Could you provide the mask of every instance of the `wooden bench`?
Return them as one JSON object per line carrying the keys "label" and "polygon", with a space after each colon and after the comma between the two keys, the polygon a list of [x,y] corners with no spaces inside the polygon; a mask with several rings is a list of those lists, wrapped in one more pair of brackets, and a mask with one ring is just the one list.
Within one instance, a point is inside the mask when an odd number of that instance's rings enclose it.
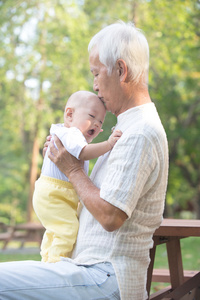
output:
{"label": "wooden bench", "polygon": [[[170,273],[168,269],[153,269],[152,280],[152,282],[158,282],[169,283],[171,282]],[[198,273],[198,271],[184,270],[184,281],[186,281],[191,278]]]}
{"label": "wooden bench", "polygon": [[20,224],[12,227],[6,232],[1,233],[0,236],[0,241],[4,241],[3,250],[5,250],[9,242],[15,240],[15,241],[19,241],[21,242],[21,246],[20,247],[22,248],[26,242],[37,242],[40,247],[44,231],[44,227],[40,224],[38,223],[34,223],[30,222],[28,223]]}
{"label": "wooden bench", "polygon": [[[160,227],[155,231],[154,236],[154,247],[151,249],[150,254],[151,262],[148,270],[147,279],[147,290],[149,297],[149,299],[154,300],[167,299],[196,300],[200,300],[200,272],[196,271],[183,271],[183,267],[181,251],[180,239],[193,236],[200,237],[200,220],[186,220],[164,219]],[[157,246],[164,243],[165,243],[167,248],[167,254],[168,258],[169,270],[158,270],[153,268],[154,264],[155,255]],[[154,294],[150,295],[150,289],[152,281],[159,282],[168,282],[172,284],[170,286]]]}
{"label": "wooden bench", "polygon": [[14,231],[12,227],[8,226],[5,224],[1,222],[0,223],[0,241],[4,242],[3,243],[3,248],[1,249],[5,250],[7,246],[7,245],[12,238],[13,234],[13,230]]}

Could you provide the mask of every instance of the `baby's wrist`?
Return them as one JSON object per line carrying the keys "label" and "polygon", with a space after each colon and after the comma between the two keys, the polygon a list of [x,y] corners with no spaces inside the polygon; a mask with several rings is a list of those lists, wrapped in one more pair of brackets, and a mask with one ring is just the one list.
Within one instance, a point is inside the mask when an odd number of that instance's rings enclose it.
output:
{"label": "baby's wrist", "polygon": [[113,149],[113,145],[109,139],[108,138],[107,142],[111,151],[112,147]]}

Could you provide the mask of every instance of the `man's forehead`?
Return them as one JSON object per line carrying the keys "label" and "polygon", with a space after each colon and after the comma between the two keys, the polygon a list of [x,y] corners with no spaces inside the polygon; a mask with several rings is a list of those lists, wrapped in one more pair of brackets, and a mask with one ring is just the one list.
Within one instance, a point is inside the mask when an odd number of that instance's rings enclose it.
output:
{"label": "man's forehead", "polygon": [[98,66],[92,65],[91,64],[90,69],[92,73],[98,70]]}
{"label": "man's forehead", "polygon": [[90,64],[94,64],[95,65],[99,60],[99,54],[97,50],[93,49],[92,49],[90,53],[89,58]]}
{"label": "man's forehead", "polygon": [[100,70],[103,65],[99,60],[97,57],[96,59],[94,59],[90,60],[90,69],[92,73],[97,72]]}

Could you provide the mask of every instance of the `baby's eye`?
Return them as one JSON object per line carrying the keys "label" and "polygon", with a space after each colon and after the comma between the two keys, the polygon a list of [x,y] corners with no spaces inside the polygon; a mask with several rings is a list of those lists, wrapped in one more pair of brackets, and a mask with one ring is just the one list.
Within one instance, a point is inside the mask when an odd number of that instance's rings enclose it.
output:
{"label": "baby's eye", "polygon": [[95,116],[90,114],[89,115],[91,118],[95,118]]}

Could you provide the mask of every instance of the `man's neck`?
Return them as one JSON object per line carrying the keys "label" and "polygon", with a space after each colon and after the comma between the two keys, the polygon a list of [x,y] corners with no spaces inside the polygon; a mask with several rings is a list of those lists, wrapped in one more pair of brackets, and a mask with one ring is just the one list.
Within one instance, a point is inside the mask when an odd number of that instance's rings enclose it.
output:
{"label": "man's neck", "polygon": [[142,105],[149,103],[151,103],[151,99],[148,90],[148,86],[143,84],[133,85],[135,84],[130,84],[130,85],[127,90],[127,95],[128,95],[127,99],[128,99],[127,103],[127,107],[129,108]]}

